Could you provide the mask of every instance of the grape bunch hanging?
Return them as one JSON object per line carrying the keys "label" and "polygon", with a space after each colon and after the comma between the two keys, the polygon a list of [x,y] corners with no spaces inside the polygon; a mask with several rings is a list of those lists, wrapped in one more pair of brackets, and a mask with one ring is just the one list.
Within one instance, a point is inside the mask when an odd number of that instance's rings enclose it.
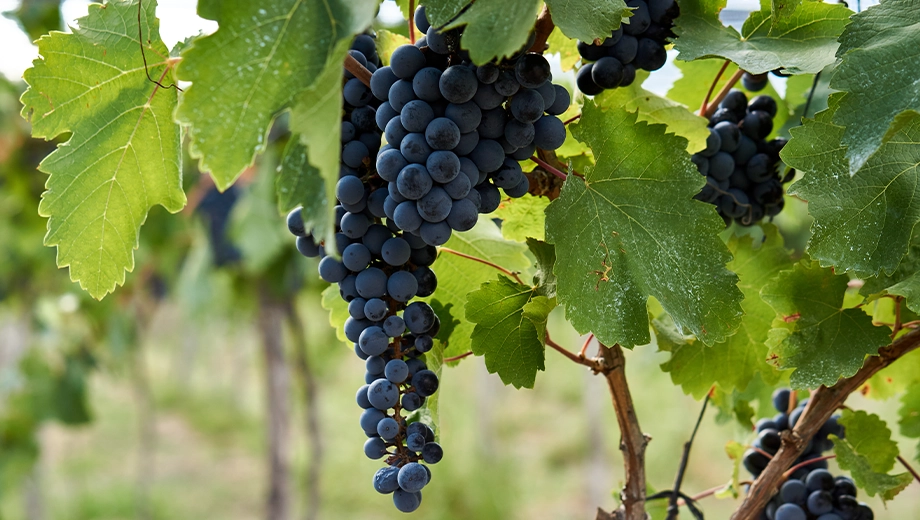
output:
{"label": "grape bunch hanging", "polygon": [[710,118],[706,148],[690,157],[701,174],[706,177],[706,184],[696,199],[714,204],[727,225],[734,221],[743,226],[750,226],[765,217],[772,217],[780,213],[784,204],[783,182],[790,180],[791,174],[781,178],[778,171],[780,160],[779,154],[786,142],[782,137],[766,141],[773,129],[773,119],[777,112],[777,103],[769,96],[763,95],[753,98],[749,103],[746,95],[738,90],[732,90],[719,105],[718,109]]}
{"label": "grape bunch hanging", "polygon": [[635,79],[637,69],[652,71],[660,69],[667,60],[666,46],[668,38],[674,38],[673,21],[679,14],[679,6],[675,0],[627,0],[627,6],[633,8],[632,16],[608,37],[602,41],[588,42],[579,41],[577,47],[580,55],[585,63],[579,70],[576,77],[576,83],[579,90],[586,95],[597,95],[605,90],[630,86]]}
{"label": "grape bunch hanging", "polygon": [[[387,183],[377,176],[372,164],[382,136],[375,122],[380,103],[357,78],[346,71],[343,90],[342,151],[339,180],[336,186],[335,241],[327,246],[305,230],[301,208],[294,210],[288,215],[288,228],[296,237],[297,249],[307,257],[320,257],[319,274],[324,281],[338,284],[340,296],[347,302],[349,316],[344,326],[345,335],[354,345],[355,354],[365,362],[365,384],[357,391],[356,402],[363,410],[358,423],[368,438],[364,446],[365,455],[373,459],[384,459],[388,465],[374,475],[373,486],[380,493],[391,494],[397,509],[406,512],[414,511],[421,504],[421,490],[432,478],[426,464],[438,463],[444,454],[431,428],[419,422],[409,423],[403,413],[417,410],[438,390],[439,378],[425,363],[424,354],[431,350],[441,324],[430,305],[412,298],[430,296],[438,284],[431,267],[437,255],[436,249],[412,234],[402,232],[385,214],[384,203],[388,195]],[[352,44],[351,56],[370,70],[375,70],[379,63],[373,38],[360,34]],[[337,256],[326,254],[330,245]]]}
{"label": "grape bunch hanging", "polygon": [[[834,477],[828,470],[827,460],[819,460],[825,452],[833,449],[833,442],[828,436],[844,437],[844,429],[838,422],[840,416],[834,415],[823,424],[794,465],[798,467],[790,476],[764,510],[761,518],[765,520],[872,520],[874,516],[870,508],[856,500],[857,490],[852,480],[844,476]],[[788,389],[780,389],[773,393],[773,404],[778,413],[774,417],[758,420],[756,427],[758,435],[752,446],[743,456],[743,466],[757,479],[770,461],[770,457],[777,453],[781,444],[781,433],[792,429],[798,421],[805,409],[808,399],[801,401],[790,411],[792,392]]]}
{"label": "grape bunch hanging", "polygon": [[[439,462],[444,454],[429,425],[409,421],[403,413],[418,410],[439,387],[438,376],[425,364],[425,354],[432,349],[441,324],[431,305],[412,299],[432,295],[438,282],[430,266],[453,231],[467,231],[477,223],[479,213],[492,213],[502,201],[501,189],[508,197],[520,197],[530,188],[519,162],[533,156],[537,149],[556,150],[566,138],[564,124],[556,117],[567,109],[572,98],[564,88],[551,84],[549,65],[541,55],[526,53],[532,42],[515,58],[476,67],[459,47],[460,30],[441,33],[431,28],[421,7],[414,17],[419,28],[427,34],[414,45],[403,45],[393,52],[389,66],[381,66],[373,37],[362,34],[355,39],[349,55],[372,73],[369,87],[347,70],[343,89],[342,162],[336,187],[335,242],[329,246],[306,231],[301,208],[288,214],[288,228],[296,237],[297,249],[307,257],[321,257],[318,274],[327,282],[336,283],[350,313],[343,329],[357,356],[365,362],[365,384],[357,391],[356,402],[363,410],[358,424],[368,437],[363,450],[371,459],[384,459],[387,465],[376,473],[372,483],[378,492],[392,495],[395,506],[404,513],[416,510],[421,504],[421,489],[432,479],[428,465]],[[326,254],[331,245],[336,255]]]}

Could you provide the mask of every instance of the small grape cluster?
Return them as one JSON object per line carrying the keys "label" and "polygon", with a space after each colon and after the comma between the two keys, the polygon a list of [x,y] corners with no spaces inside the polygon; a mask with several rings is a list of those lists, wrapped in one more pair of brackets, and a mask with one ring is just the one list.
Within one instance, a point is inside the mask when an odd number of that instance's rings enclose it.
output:
{"label": "small grape cluster", "polygon": [[379,67],[371,77],[368,95],[381,101],[376,111],[376,124],[384,133],[386,142],[376,157],[376,172],[388,187],[383,202],[383,213],[402,231],[420,237],[427,244],[437,246],[446,243],[453,231],[467,231],[477,223],[479,213],[492,213],[501,203],[500,187],[509,197],[522,197],[529,189],[529,181],[518,162],[530,158],[537,148],[553,151],[565,141],[565,125],[555,116],[564,112],[570,104],[570,94],[562,87],[551,83],[549,64],[542,55],[524,51],[514,58],[477,67],[459,47],[461,29],[439,32],[429,24],[421,7],[415,14],[416,25],[427,34],[413,45],[403,45],[393,51],[389,66]]}
{"label": "small grape cluster", "polygon": [[[385,458],[387,466],[378,471],[373,481],[376,491],[393,495],[394,504],[400,511],[411,512],[421,505],[421,490],[432,478],[427,465],[439,462],[444,454],[431,428],[420,422],[409,423],[403,413],[417,410],[438,390],[439,378],[425,363],[424,354],[432,349],[441,323],[430,305],[412,298],[430,296],[436,289],[437,279],[430,267],[436,259],[437,249],[417,236],[402,232],[386,215],[384,204],[389,195],[387,183],[376,174],[373,158],[381,137],[375,119],[380,101],[371,96],[362,83],[346,72],[342,129],[343,153],[336,193],[334,245],[318,240],[306,230],[301,207],[288,214],[287,227],[295,237],[298,250],[306,257],[319,257],[319,276],[328,283],[337,283],[340,295],[347,303],[349,316],[344,325],[345,337],[354,344],[354,352],[365,364],[365,384],[357,391],[356,402],[363,410],[359,423],[368,438],[364,446],[365,455],[373,459]],[[357,61],[370,68],[378,63],[373,37],[358,35],[350,53]],[[332,246],[338,258],[329,254]]]}
{"label": "small grape cluster", "polygon": [[[741,79],[744,88],[753,92],[758,92],[764,89],[769,82],[768,73],[756,74],[752,74],[745,71]],[[791,75],[781,72],[781,68],[771,70],[771,73],[778,77],[788,77]]]}
{"label": "small grape cluster", "polygon": [[635,79],[637,69],[652,71],[660,69],[667,60],[666,44],[668,39],[676,36],[673,32],[673,21],[679,14],[679,4],[674,0],[628,0],[625,4],[633,9],[631,18],[607,38],[598,43],[578,41],[577,47],[580,55],[586,64],[579,69],[576,78],[576,83],[579,90],[586,95],[597,95],[607,89],[630,86]]}
{"label": "small grape cluster", "polygon": [[[798,421],[809,399],[801,400],[792,411],[788,412],[792,392],[788,389],[778,389],[773,395],[773,404],[778,412],[773,418],[765,418],[758,421],[756,425],[758,436],[753,445],[755,449],[748,450],[743,456],[743,465],[755,477],[759,476],[771,460],[765,453],[771,456],[777,453],[781,444],[781,432],[792,429]],[[833,434],[840,438],[844,438],[844,428],[838,423],[839,415],[834,415],[822,426],[796,462],[797,465],[804,462],[822,457],[823,453],[833,448],[833,443],[828,437]],[[808,472],[815,469],[827,469],[827,460],[821,460],[799,468],[791,477],[804,479]]]}
{"label": "small grape cluster", "polygon": [[767,505],[761,517],[764,520],[874,520],[874,514],[869,506],[856,500],[857,490],[855,484],[850,478],[843,476],[834,477],[827,469],[815,469],[805,474],[800,478],[791,478],[782,485],[779,491]]}
{"label": "small grape cluster", "polygon": [[781,179],[778,172],[779,154],[787,141],[781,137],[766,141],[773,129],[773,119],[777,112],[777,103],[769,96],[763,95],[753,98],[749,103],[746,95],[739,90],[732,90],[724,99],[710,119],[706,148],[690,157],[701,174],[706,176],[706,185],[695,198],[716,205],[727,226],[733,221],[745,226],[750,226],[765,217],[772,217],[780,213],[784,204],[783,183],[789,178]]}

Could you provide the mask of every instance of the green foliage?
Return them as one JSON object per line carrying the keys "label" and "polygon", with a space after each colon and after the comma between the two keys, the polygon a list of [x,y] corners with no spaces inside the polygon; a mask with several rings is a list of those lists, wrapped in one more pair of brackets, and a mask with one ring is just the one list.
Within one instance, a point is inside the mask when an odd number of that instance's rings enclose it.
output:
{"label": "green foliage", "polygon": [[487,369],[492,373],[497,373],[505,384],[521,387],[533,388],[537,370],[544,370],[544,353],[547,318],[555,304],[554,300],[537,294],[536,287],[524,286],[504,276],[485,283],[478,290],[468,293],[466,307],[466,318],[475,325],[471,339],[473,354],[484,356]]}
{"label": "green foliage", "polygon": [[688,61],[702,58],[717,57],[731,60],[743,69],[753,74],[758,74],[781,68],[793,74],[815,73],[834,62],[838,44],[837,39],[847,22],[851,11],[842,5],[819,2],[804,2],[790,15],[774,19],[769,6],[752,12],[744,24],[740,33],[732,27],[723,26],[717,15],[726,4],[725,0],[691,0],[681,2],[681,12],[675,31],[678,35],[675,45],[681,60]]}
{"label": "green foliage", "polygon": [[897,123],[890,129],[893,123],[904,110],[920,110],[920,71],[915,65],[920,56],[920,13],[912,0],[888,0],[853,16],[852,21],[840,37],[840,48],[837,55],[841,60],[830,82],[831,88],[845,92],[833,117],[833,122],[843,127],[842,143],[846,147],[846,156],[849,163],[849,173],[854,176],[898,129]]}
{"label": "green foliage", "polygon": [[861,411],[844,410],[840,423],[846,428],[846,439],[834,438],[834,450],[841,468],[850,471],[858,487],[865,490],[870,496],[880,495],[885,500],[891,500],[912,481],[911,474],[887,475],[893,468],[899,452],[896,444],[891,438],[891,432],[883,421],[878,416]]}
{"label": "green foliage", "polygon": [[[481,216],[478,225],[468,232],[454,233],[450,240],[445,244],[447,248],[491,262],[511,271],[526,272],[531,268],[531,260],[526,256],[527,248],[524,244],[504,241],[497,226],[486,216]],[[454,313],[460,317],[466,307],[469,293],[486,282],[494,279],[498,271],[493,267],[448,253],[442,251],[432,268],[438,275],[438,287],[435,298],[446,306],[451,306]],[[442,338],[450,341],[443,357],[452,357],[472,350],[473,323],[462,318],[449,338]]]}
{"label": "green foliage", "polygon": [[325,230],[328,224],[329,211],[324,182],[318,169],[309,163],[307,149],[295,134],[288,142],[283,151],[276,183],[276,188],[279,212],[287,212],[299,206],[304,207],[303,212],[304,223],[307,230]]}
{"label": "green foliage", "polygon": [[761,296],[777,313],[767,344],[777,356],[778,368],[793,369],[790,380],[793,388],[799,389],[833,385],[839,378],[852,376],[862,366],[866,356],[876,354],[879,348],[890,343],[889,329],[873,326],[872,319],[859,309],[842,309],[844,294],[847,288],[847,278],[836,276],[831,268],[820,268],[817,262],[802,261],[789,270],[782,272],[762,288]]}
{"label": "green foliage", "polygon": [[[729,248],[735,258],[726,266],[739,276],[738,286],[744,295],[741,305],[744,312],[739,331],[724,342],[707,346],[692,341],[674,340],[665,342],[659,332],[659,347],[672,353],[670,359],[661,366],[663,370],[670,373],[673,382],[698,399],[702,398],[714,383],[727,392],[736,389],[744,391],[756,375],[769,384],[775,384],[780,375],[773,366],[767,363],[768,349],[764,343],[770,331],[775,312],[760,296],[760,290],[782,270],[791,267],[792,263],[776,228],[771,225],[765,228],[765,242],[756,246],[753,237],[733,237],[729,242]],[[659,321],[654,322],[657,333]]]}
{"label": "green foliage", "polygon": [[[175,213],[186,204],[181,184],[179,127],[171,121],[178,97],[175,89],[163,89],[147,79],[136,37],[136,26],[122,23],[137,16],[137,1],[121,3],[90,6],[89,15],[79,20],[79,28],[72,34],[54,33],[39,40],[39,52],[42,56],[24,76],[30,88],[22,95],[23,116],[31,121],[33,136],[49,139],[71,132],[71,138],[41,163],[40,169],[50,175],[38,213],[50,218],[45,244],[58,247],[58,266],[70,268],[70,276],[98,300],[125,282],[125,271],[134,269],[133,251],[138,245],[138,233],[150,208],[158,204]],[[169,82],[168,50],[159,38],[158,22],[154,15],[156,3],[150,0],[142,11],[142,30],[150,41],[142,51],[150,55],[149,75]]]}
{"label": "green foliage", "polygon": [[21,24],[31,39],[36,40],[49,31],[61,29],[61,0],[23,0],[17,9],[3,14],[10,17],[15,17]]}
{"label": "green foliage", "polygon": [[574,130],[575,137],[591,146],[597,164],[585,172],[585,179],[570,174],[558,199],[547,208],[547,240],[556,246],[557,261],[554,271],[558,278],[558,296],[572,325],[581,333],[593,332],[601,342],[629,348],[650,342],[646,304],[648,297],[653,295],[680,326],[685,327],[706,343],[722,341],[737,327],[741,313],[737,277],[724,268],[730,254],[716,235],[722,225],[711,207],[692,199],[704,182],[685,152],[686,140],[666,133],[663,126],[636,122],[637,115],[618,109],[604,110],[589,102]]}
{"label": "green foliage", "polygon": [[630,112],[638,112],[638,120],[652,124],[666,124],[669,131],[688,140],[687,150],[693,152],[704,149],[709,132],[706,119],[689,110],[686,106],[655,94],[642,88],[642,84],[648,77],[648,73],[640,70],[636,74],[636,80],[628,87],[608,90],[595,98],[595,103],[604,108],[614,108],[621,107]]}
{"label": "green foliage", "polygon": [[241,251],[244,268],[250,273],[265,275],[270,265],[283,253],[292,249],[291,236],[284,226],[279,226],[279,220],[275,192],[275,175],[270,161],[265,160],[261,166],[256,180],[248,189],[233,208],[229,224],[229,232],[234,244]]}
{"label": "green foliage", "polygon": [[264,150],[269,126],[276,116],[285,109],[292,108],[292,127],[308,147],[309,160],[327,182],[326,198],[331,201],[338,169],[341,98],[341,65],[352,37],[369,25],[376,5],[372,0],[322,2],[318,0],[281,0],[254,3],[236,0],[220,6],[220,28],[214,34],[199,38],[184,53],[178,72],[179,78],[193,83],[184,94],[175,116],[189,127],[190,151],[202,170],[210,172],[219,188],[226,189],[254,160],[255,155]]}
{"label": "green foliage", "polygon": [[576,42],[566,37],[562,33],[557,26],[550,35],[547,41],[548,47],[548,53],[560,55],[560,65],[563,71],[572,70],[576,64],[581,58],[577,50]]}
{"label": "green foliage", "polygon": [[525,194],[522,198],[504,200],[494,213],[495,217],[502,220],[501,232],[504,238],[518,242],[525,242],[530,237],[540,240],[544,239],[545,219],[544,213],[550,202],[547,198]]}
{"label": "green foliage", "polygon": [[807,120],[804,126],[792,130],[792,138],[781,154],[787,164],[806,173],[805,177],[794,184],[789,192],[809,201],[809,212],[815,219],[808,248],[810,255],[825,265],[833,265],[841,272],[851,272],[873,276],[881,272],[892,273],[907,252],[913,228],[920,219],[920,196],[917,165],[920,160],[920,113],[909,111],[902,114],[895,120],[884,143],[855,176],[850,176],[842,138],[845,130],[830,120],[839,109],[840,94],[834,94],[830,102],[831,108],[818,114],[814,120]]}
{"label": "green foliage", "polygon": [[537,287],[537,294],[551,298],[555,298],[557,281],[553,268],[556,260],[555,249],[552,245],[532,238],[528,238],[527,243],[528,247],[536,260],[536,266],[537,270],[533,279],[534,283]]}
{"label": "green foliage", "polygon": [[[479,0],[470,4],[447,28],[453,28],[465,26],[461,40],[461,47],[468,50],[473,63],[482,64],[494,59],[513,56],[526,44],[533,27],[541,0],[516,0],[512,2],[504,0]],[[437,16],[432,16],[432,24],[439,25]],[[449,0],[444,3],[453,3],[455,0]]]}
{"label": "green foliage", "polygon": [[546,0],[546,4],[555,24],[567,38],[589,41],[611,37],[610,33],[620,27],[621,20],[632,15],[623,0]]}

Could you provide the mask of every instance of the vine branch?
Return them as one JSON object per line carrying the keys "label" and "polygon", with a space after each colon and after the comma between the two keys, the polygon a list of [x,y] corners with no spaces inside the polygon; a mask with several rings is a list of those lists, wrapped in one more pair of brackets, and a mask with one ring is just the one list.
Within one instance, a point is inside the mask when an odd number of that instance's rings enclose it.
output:
{"label": "vine branch", "polygon": [[534,43],[529,51],[542,54],[546,49],[546,43],[555,26],[548,8],[545,4],[537,20],[535,26],[535,38]]}
{"label": "vine branch", "polygon": [[728,94],[741,78],[745,74],[743,70],[740,69],[734,73],[712,101],[712,102],[707,105],[705,111],[701,111],[701,116],[708,118],[714,114],[719,104]]}
{"label": "vine branch", "polygon": [[732,515],[732,520],[756,520],[783,480],[784,473],[803,452],[809,441],[852,392],[856,391],[872,376],[908,353],[920,347],[920,330],[913,330],[899,338],[890,345],[879,349],[879,355],[868,358],[861,369],[852,377],[842,379],[830,387],[823,386],[814,392],[801,418],[791,432],[784,432],[780,449],[773,458],[759,478],[755,480],[739,509]]}
{"label": "vine branch", "polygon": [[496,269],[514,279],[519,283],[523,285],[526,285],[521,279],[518,274],[508,269],[487,260],[470,255],[449,248],[443,247],[438,247],[439,252],[443,252],[448,253],[487,265]]}
{"label": "vine branch", "polygon": [[352,56],[350,54],[346,54],[344,65],[345,69],[352,73],[357,78],[366,86],[370,88],[370,81],[372,73]]}

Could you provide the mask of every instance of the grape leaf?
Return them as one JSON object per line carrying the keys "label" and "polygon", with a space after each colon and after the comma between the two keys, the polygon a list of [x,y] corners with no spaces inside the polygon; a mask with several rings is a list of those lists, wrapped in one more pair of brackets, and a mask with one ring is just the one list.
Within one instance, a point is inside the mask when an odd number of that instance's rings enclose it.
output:
{"label": "grape leaf", "polygon": [[238,247],[242,255],[244,268],[249,272],[263,275],[281,253],[288,251],[292,245],[289,232],[279,222],[275,190],[274,158],[267,156],[260,164],[259,171],[255,181],[248,187],[239,201],[233,208],[230,218],[229,232],[234,244]]}
{"label": "grape leaf", "polygon": [[[899,425],[901,435],[910,438],[920,438],[920,385],[915,384],[907,387],[907,392],[901,397],[901,406],[898,411],[899,415]],[[920,451],[914,458],[920,461]]]}
{"label": "grape leaf", "polygon": [[629,17],[632,13],[623,0],[546,0],[546,4],[555,24],[568,38],[586,41],[591,41],[610,37],[611,32],[619,28],[623,19]]}
{"label": "grape leaf", "polygon": [[533,388],[537,371],[544,371],[544,356],[546,325],[549,313],[555,305],[555,300],[537,295],[536,288],[522,285],[504,276],[486,283],[468,295],[465,309],[467,319],[475,325],[471,339],[473,353],[484,357],[488,371],[499,375],[503,383],[519,387]]}
{"label": "grape leaf", "polygon": [[[320,81],[335,82],[340,90],[341,74],[332,78],[322,73],[331,62],[337,63],[340,71],[344,55],[353,35],[365,29],[372,21],[377,2],[370,0],[334,1],[308,0],[277,0],[270,2],[237,1],[223,3],[220,8],[220,28],[213,34],[199,38],[184,53],[178,72],[180,79],[193,82],[183,95],[176,116],[183,123],[189,126],[190,154],[199,160],[200,169],[211,173],[218,187],[225,190],[252,163],[256,154],[264,150],[269,126],[276,115],[293,104],[297,96]],[[309,123],[338,139],[340,111],[336,110],[333,119],[317,119]],[[312,98],[300,102],[329,103],[323,98]],[[323,172],[325,165],[317,164],[311,151],[311,162]],[[336,162],[339,153],[328,152]],[[327,118],[334,111],[322,112]]]}
{"label": "grape leaf", "polygon": [[318,169],[309,163],[306,146],[299,140],[299,136],[293,135],[285,146],[279,167],[279,172],[276,182],[276,191],[279,211],[286,212],[298,206],[303,206],[303,217],[305,226],[308,231],[316,229],[325,230],[328,223],[327,216],[329,212],[324,182]]}
{"label": "grape leaf", "polygon": [[920,219],[920,143],[920,113],[907,111],[895,119],[886,141],[855,176],[850,176],[841,140],[844,130],[830,121],[841,94],[833,94],[830,103],[831,108],[818,114],[814,120],[807,120],[804,126],[792,129],[792,138],[780,155],[792,167],[807,174],[792,186],[788,192],[809,201],[809,212],[815,219],[808,248],[810,255],[825,265],[834,265],[838,270],[873,276],[882,271],[889,273],[894,271],[907,251],[913,228]]}
{"label": "grape leaf", "polygon": [[426,16],[433,27],[441,27],[446,25],[452,21],[461,11],[465,7],[471,4],[471,0],[423,0],[426,10]]}
{"label": "grape leaf", "polygon": [[692,199],[704,182],[686,153],[686,139],[665,133],[666,127],[637,121],[637,115],[621,109],[604,110],[587,101],[582,117],[573,130],[575,137],[591,146],[597,165],[586,169],[584,179],[569,174],[558,198],[546,209],[547,241],[556,245],[557,260],[554,271],[558,278],[557,290],[560,302],[566,306],[566,316],[581,334],[593,332],[601,342],[629,347],[650,343],[646,302],[653,295],[678,324],[689,329],[706,343],[721,342],[736,329],[741,315],[741,293],[735,286],[738,278],[723,266],[731,257],[718,235],[723,225],[711,206]]}
{"label": "grape leaf", "polygon": [[876,415],[860,410],[854,411],[845,408],[839,421],[845,428],[847,442],[854,452],[867,457],[871,469],[876,472],[887,473],[893,469],[899,452],[897,443],[891,439],[891,432],[884,421]]}
{"label": "grape leaf", "polygon": [[729,248],[735,258],[726,266],[739,276],[738,286],[744,295],[741,305],[744,312],[739,331],[724,342],[709,346],[685,342],[667,342],[672,357],[661,366],[663,370],[670,373],[672,381],[697,399],[703,398],[714,383],[727,392],[733,389],[744,390],[757,374],[768,384],[775,384],[779,378],[779,372],[767,362],[768,350],[764,343],[770,331],[775,312],[760,296],[760,290],[782,270],[790,267],[792,262],[776,227],[771,225],[765,225],[765,242],[755,249],[753,237],[733,237],[729,242]]}
{"label": "grape leaf", "polygon": [[410,43],[409,37],[383,29],[378,29],[376,33],[377,52],[384,66],[389,64],[390,56],[397,47]]}
{"label": "grape leaf", "polygon": [[703,58],[718,57],[731,60],[743,69],[753,74],[758,74],[781,68],[792,74],[815,73],[834,62],[838,44],[837,39],[848,21],[851,11],[842,5],[813,2],[803,3],[789,16],[774,20],[769,5],[751,13],[739,33],[736,29],[722,25],[718,14],[726,4],[725,0],[693,0],[681,2],[681,15],[676,21],[675,32],[678,36],[675,46],[681,60],[688,61]]}
{"label": "grape leaf", "polygon": [[554,54],[558,53],[560,56],[560,68],[565,72],[573,69],[581,58],[578,52],[576,41],[568,38],[556,27],[547,39],[548,49],[548,53]]}
{"label": "grape leaf", "polygon": [[912,481],[911,474],[887,475],[893,469],[895,460],[899,452],[896,443],[890,438],[891,432],[883,421],[877,416],[861,411],[853,412],[845,409],[840,421],[846,429],[846,439],[841,439],[831,435],[837,460],[841,468],[850,472],[858,488],[865,490],[871,496],[880,495],[883,500],[891,500]]}
{"label": "grape leaf", "polygon": [[920,69],[916,65],[920,57],[920,13],[914,0],[888,0],[853,16],[851,24],[847,26],[840,38],[840,48],[837,55],[841,60],[830,82],[831,88],[847,92],[840,102],[839,110],[834,114],[833,123],[844,127],[842,142],[846,147],[850,175],[855,174],[881,145],[892,121],[902,112],[909,109],[920,110]]}
{"label": "grape leaf", "polygon": [[920,232],[913,235],[908,252],[893,273],[889,274],[882,272],[877,276],[864,280],[864,284],[860,289],[860,294],[866,296],[869,300],[873,300],[880,296],[887,294],[894,294],[906,297],[906,305],[915,312],[920,313],[920,296],[917,292],[920,281],[916,276],[920,269]]}
{"label": "grape leaf", "polygon": [[872,319],[859,309],[841,309],[848,281],[845,276],[835,276],[831,268],[821,268],[817,262],[806,261],[796,264],[792,270],[784,271],[761,289],[761,297],[777,312],[767,345],[777,356],[777,366],[782,369],[794,369],[790,378],[791,386],[796,389],[813,388],[821,385],[832,386],[841,376],[850,377],[862,366],[866,355],[876,355],[879,348],[890,343],[888,328],[872,326]]}
{"label": "grape leaf", "polygon": [[528,237],[527,242],[528,247],[536,260],[536,272],[533,278],[534,283],[537,287],[537,294],[551,298],[555,298],[557,281],[556,277],[553,271],[556,259],[554,245]]}
{"label": "grape leaf", "polygon": [[[23,75],[30,88],[22,95],[22,115],[32,122],[32,136],[50,139],[71,132],[70,139],[42,161],[39,168],[50,175],[38,210],[41,215],[50,218],[44,244],[58,247],[57,263],[61,267],[70,267],[70,277],[98,300],[125,282],[125,271],[133,270],[140,229],[150,208],[158,204],[175,213],[187,202],[182,187],[180,129],[171,118],[177,102],[177,90],[160,88],[148,79],[137,35],[137,1],[90,6],[88,16],[80,19],[72,34],[55,32],[38,40],[40,56]],[[144,47],[151,77],[170,84],[171,68],[167,48],[160,39],[155,0],[146,2],[141,13],[141,28],[148,43]]]}
{"label": "grape leaf", "polygon": [[889,366],[872,376],[860,390],[861,394],[872,399],[885,400],[895,397],[910,389],[914,388],[920,380],[920,351],[913,351],[900,358],[898,362]]}
{"label": "grape leaf", "polygon": [[530,237],[542,240],[544,236],[545,219],[544,212],[549,203],[549,198],[526,194],[520,198],[510,198],[502,201],[498,209],[494,212],[494,216],[502,220],[501,231],[503,236],[507,239],[519,242],[524,242]]}
{"label": "grape leaf", "polygon": [[772,24],[775,26],[778,22],[785,18],[790,17],[801,4],[802,4],[803,0],[772,0],[771,5]]}
{"label": "grape leaf", "polygon": [[745,446],[736,441],[729,441],[725,447],[725,451],[732,462],[732,472],[731,481],[721,490],[715,493],[717,498],[738,498],[742,489],[740,482],[740,470],[742,463],[744,454],[746,450]]}
{"label": "grape leaf", "polygon": [[321,307],[329,312],[329,323],[335,331],[336,337],[342,342],[349,346],[354,345],[346,337],[344,331],[344,324],[350,316],[348,309],[348,303],[343,300],[340,295],[338,285],[332,284],[322,291]]}
{"label": "grape leaf", "polygon": [[[454,234],[444,247],[488,261],[512,271],[529,272],[532,266],[531,261],[526,255],[527,249],[525,245],[504,240],[497,226],[486,216],[481,215],[478,224],[470,231]],[[442,251],[432,267],[438,278],[437,298],[443,305],[452,305],[453,312],[460,314],[467,304],[467,295],[472,291],[477,289],[486,281],[493,280],[498,272],[495,268],[472,260]],[[449,344],[444,354],[445,357],[452,357],[472,350],[470,340],[475,325],[467,320],[461,320],[448,339]]]}
{"label": "grape leaf", "polygon": [[648,72],[639,70],[636,74],[636,79],[630,86],[609,90],[595,97],[595,103],[602,107],[622,107],[631,112],[638,111],[640,121],[663,124],[668,125],[668,130],[688,140],[687,149],[692,152],[706,148],[706,140],[710,133],[707,127],[707,120],[697,115],[686,106],[655,94],[642,88],[642,84],[649,76]]}
{"label": "grape leaf", "polygon": [[461,40],[461,47],[469,51],[470,57],[475,64],[483,64],[495,59],[513,56],[526,44],[536,21],[537,10],[541,3],[541,0],[477,0],[461,13],[459,17],[445,28],[449,29],[465,26]]}

